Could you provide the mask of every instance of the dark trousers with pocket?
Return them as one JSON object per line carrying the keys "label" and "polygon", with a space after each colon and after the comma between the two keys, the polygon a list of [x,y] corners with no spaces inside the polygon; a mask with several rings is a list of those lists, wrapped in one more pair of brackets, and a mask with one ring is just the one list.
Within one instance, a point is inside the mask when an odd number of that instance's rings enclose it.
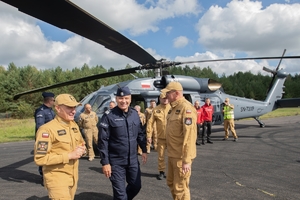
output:
{"label": "dark trousers with pocket", "polygon": [[211,132],[212,122],[206,121],[204,121],[202,125],[202,142],[206,141],[205,140],[205,131],[207,136],[207,141],[210,141]]}

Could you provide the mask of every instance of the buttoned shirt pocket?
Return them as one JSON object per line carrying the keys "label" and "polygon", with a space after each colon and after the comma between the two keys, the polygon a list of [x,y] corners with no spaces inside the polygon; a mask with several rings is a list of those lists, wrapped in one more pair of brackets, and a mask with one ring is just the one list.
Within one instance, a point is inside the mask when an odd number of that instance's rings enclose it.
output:
{"label": "buttoned shirt pocket", "polygon": [[121,118],[122,119],[117,119],[111,120],[110,127],[111,125],[111,129],[110,134],[112,135],[117,134],[119,139],[123,138],[127,138],[127,132],[125,122],[125,120]]}
{"label": "buttoned shirt pocket", "polygon": [[167,128],[168,126],[167,131],[172,133],[172,135],[177,136],[181,136],[183,134],[182,127],[183,127],[182,116],[179,114],[174,114],[168,119]]}
{"label": "buttoned shirt pocket", "polygon": [[57,136],[56,136],[55,140],[52,145],[52,151],[56,153],[61,154],[65,152],[66,151],[70,151],[71,147],[71,139],[69,135],[59,135]]}

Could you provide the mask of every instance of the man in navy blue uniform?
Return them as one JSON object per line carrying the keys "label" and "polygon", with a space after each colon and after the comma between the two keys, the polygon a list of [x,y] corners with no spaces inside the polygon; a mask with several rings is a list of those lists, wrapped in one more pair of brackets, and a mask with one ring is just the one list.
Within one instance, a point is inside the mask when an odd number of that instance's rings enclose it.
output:
{"label": "man in navy blue uniform", "polygon": [[[55,118],[55,114],[52,108],[55,102],[54,96],[56,96],[53,93],[49,92],[44,92],[42,93],[43,99],[43,103],[40,107],[36,109],[34,115],[36,127],[35,125],[35,135],[39,127]],[[42,168],[43,167],[39,166],[38,170],[42,178],[42,185],[43,183],[43,175]]]}
{"label": "man in navy blue uniform", "polygon": [[[101,121],[98,125],[99,134],[98,137],[98,147],[100,154],[103,174],[108,178],[109,178],[112,184],[114,200],[131,200],[138,194],[141,188],[141,176],[140,165],[138,160],[137,149],[138,143],[142,150],[142,159],[143,165],[147,160],[146,141],[145,130],[142,126],[139,116],[136,110],[130,107],[131,99],[131,94],[128,87],[122,87],[117,90],[116,98],[117,106],[110,110],[107,110],[101,119]],[[125,179],[128,185],[125,188]]]}
{"label": "man in navy blue uniform", "polygon": [[53,93],[49,92],[44,92],[42,93],[43,99],[44,97],[43,103],[40,107],[35,110],[35,114],[34,114],[36,126],[35,128],[35,132],[37,131],[40,126],[54,119],[55,115],[55,114],[52,108],[54,104],[55,101],[54,96],[55,96]]}

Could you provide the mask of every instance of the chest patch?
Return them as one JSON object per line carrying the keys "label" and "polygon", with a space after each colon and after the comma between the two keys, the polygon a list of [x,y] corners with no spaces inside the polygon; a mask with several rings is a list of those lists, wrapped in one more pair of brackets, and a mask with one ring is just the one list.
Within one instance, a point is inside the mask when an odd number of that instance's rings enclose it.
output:
{"label": "chest patch", "polygon": [[179,115],[180,114],[180,110],[176,110],[175,113],[175,114]]}
{"label": "chest patch", "polygon": [[75,127],[72,128],[72,129],[74,133],[78,133],[78,129]]}
{"label": "chest patch", "polygon": [[160,110],[156,110],[156,113],[161,113],[161,111]]}
{"label": "chest patch", "polygon": [[66,135],[66,131],[64,130],[58,130],[57,132],[59,136]]}

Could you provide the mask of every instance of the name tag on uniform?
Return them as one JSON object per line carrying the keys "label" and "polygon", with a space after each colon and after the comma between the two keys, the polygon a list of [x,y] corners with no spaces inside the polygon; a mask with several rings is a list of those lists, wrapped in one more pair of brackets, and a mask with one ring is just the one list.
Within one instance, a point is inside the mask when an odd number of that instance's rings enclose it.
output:
{"label": "name tag on uniform", "polygon": [[64,130],[58,130],[57,132],[59,136],[66,135],[66,131]]}

